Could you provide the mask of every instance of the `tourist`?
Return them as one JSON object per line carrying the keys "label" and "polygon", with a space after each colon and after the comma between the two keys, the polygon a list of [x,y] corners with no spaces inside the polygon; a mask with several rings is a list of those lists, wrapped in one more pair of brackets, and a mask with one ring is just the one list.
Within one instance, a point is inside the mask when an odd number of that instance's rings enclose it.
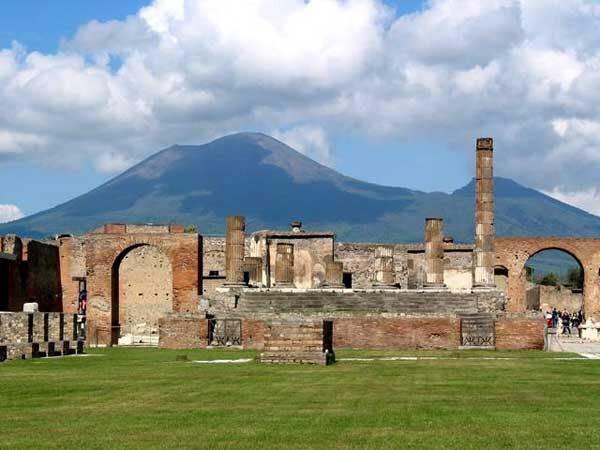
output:
{"label": "tourist", "polygon": [[571,317],[571,324],[573,328],[578,328],[580,324],[578,317],[578,314],[574,312]]}
{"label": "tourist", "polygon": [[546,311],[545,317],[547,326],[547,328],[553,328],[553,316],[551,312],[550,311]]}
{"label": "tourist", "polygon": [[553,328],[557,328],[558,326],[559,314],[556,309],[557,308],[553,308],[552,314],[552,318]]}
{"label": "tourist", "polygon": [[570,322],[570,317],[569,312],[565,310],[563,313],[562,318],[562,323],[563,329],[562,334],[566,334],[567,332],[570,336],[571,335]]}

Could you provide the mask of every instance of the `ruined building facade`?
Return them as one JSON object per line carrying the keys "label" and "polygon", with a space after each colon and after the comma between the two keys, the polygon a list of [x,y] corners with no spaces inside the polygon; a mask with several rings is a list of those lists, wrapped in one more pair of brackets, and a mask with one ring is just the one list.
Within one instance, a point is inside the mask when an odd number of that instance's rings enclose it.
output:
{"label": "ruined building facade", "polygon": [[82,290],[87,294],[87,341],[100,345],[145,343],[177,348],[235,345],[265,350],[273,361],[280,357],[266,351],[282,344],[274,336],[301,335],[314,344],[315,336],[328,336],[335,347],[374,348],[390,347],[409,348],[540,348],[543,344],[544,321],[538,313],[527,310],[525,268],[528,258],[549,247],[565,250],[579,260],[585,272],[583,302],[587,317],[600,317],[600,239],[494,237],[493,140],[485,138],[476,141],[476,196],[474,245],[461,245],[444,235],[443,217],[424,218],[424,242],[411,244],[338,243],[332,230],[305,230],[300,222],[293,222],[289,230],[263,230],[246,234],[244,216],[231,216],[227,221],[227,236],[203,236],[178,225],[107,224],[82,236],[60,236],[52,242],[23,241],[11,235],[1,239],[0,263],[0,310],[19,311],[29,299],[39,302],[41,311],[76,314]]}

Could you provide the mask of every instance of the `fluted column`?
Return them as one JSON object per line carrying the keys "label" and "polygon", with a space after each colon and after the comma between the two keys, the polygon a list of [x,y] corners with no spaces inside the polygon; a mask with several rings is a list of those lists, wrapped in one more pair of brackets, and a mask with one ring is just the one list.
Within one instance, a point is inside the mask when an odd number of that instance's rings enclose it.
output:
{"label": "fluted column", "polygon": [[325,268],[325,280],[324,287],[329,288],[344,288],[343,279],[343,263],[339,261],[327,260]]}
{"label": "fluted column", "polygon": [[444,288],[444,253],[443,230],[443,219],[439,218],[427,218],[425,225],[425,267],[426,271],[424,287],[429,288]]}
{"label": "fluted column", "polygon": [[245,257],[244,262],[245,269],[249,274],[249,282],[250,286],[254,287],[258,287],[262,286],[262,275],[263,259],[260,257]]}
{"label": "fluted column", "polygon": [[242,216],[228,216],[227,221],[226,250],[226,285],[233,286],[244,286],[244,272],[243,268],[244,264],[245,242],[245,218]]}
{"label": "fluted column", "polygon": [[385,288],[391,288],[395,287],[395,272],[393,256],[393,246],[378,246],[375,250],[375,277],[373,285],[374,287]]}
{"label": "fluted column", "polygon": [[494,191],[493,168],[493,140],[489,138],[481,138],[477,140],[476,153],[476,193],[475,216],[475,248],[473,254],[473,287],[478,288],[495,287],[494,272],[495,255],[494,250],[495,235],[494,216]]}
{"label": "fluted column", "polygon": [[283,243],[278,243],[276,249],[275,286],[278,287],[294,287],[294,248],[293,244]]}

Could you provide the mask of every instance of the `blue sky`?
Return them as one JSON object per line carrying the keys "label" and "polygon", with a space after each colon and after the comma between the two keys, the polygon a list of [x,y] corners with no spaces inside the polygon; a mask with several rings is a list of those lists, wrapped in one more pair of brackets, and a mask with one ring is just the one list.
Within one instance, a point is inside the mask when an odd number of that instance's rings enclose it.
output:
{"label": "blue sky", "polygon": [[[334,154],[339,150],[340,156],[335,155],[333,167],[345,174],[375,183],[408,187],[421,190],[452,190],[465,184],[471,175],[471,163],[467,154],[454,152],[442,147],[431,153],[431,143],[415,141],[411,142],[393,141],[370,142],[354,136],[350,138],[338,138],[333,142]],[[137,0],[118,1],[76,0],[55,0],[51,2],[41,2],[37,0],[21,0],[17,2],[6,2],[2,4],[0,18],[0,48],[7,48],[16,40],[30,51],[52,53],[58,50],[61,40],[71,38],[80,26],[92,20],[102,21],[121,20],[135,13],[150,2]],[[0,203],[17,204],[25,214],[31,214],[58,204],[95,187],[113,176],[96,172],[88,163],[73,168],[55,167],[24,162],[8,162],[2,168],[4,184],[10,188],[0,190]],[[422,8],[422,1],[400,1],[385,2],[399,14],[409,13]],[[426,167],[434,172],[424,178],[421,171]],[[160,147],[152,147],[148,151],[159,151]]]}
{"label": "blue sky", "polygon": [[[253,2],[236,3],[242,22],[233,9],[202,9],[213,0],[158,0],[143,15],[139,9],[151,3],[146,1],[23,0],[2,3],[0,10],[0,78],[5,67],[7,91],[0,98],[10,113],[0,117],[0,171],[3,182],[0,204],[17,205],[26,215],[51,207],[99,185],[130,165],[173,143],[201,143],[233,131],[259,130],[274,135],[345,174],[371,182],[423,190],[453,190],[467,183],[472,176],[474,138],[487,134],[496,137],[497,172],[593,212],[600,213],[597,174],[600,167],[600,140],[596,136],[600,125],[593,68],[600,40],[600,9],[590,0],[549,0],[544,9],[534,0],[489,0],[384,1],[395,13],[394,18],[381,14],[382,0],[365,0],[303,3],[293,0],[252,9]],[[264,23],[287,24],[290,19],[315,30],[299,37],[294,26],[269,29]],[[187,1],[185,18],[172,8],[178,1]],[[107,57],[125,63],[118,73]],[[553,22],[552,34],[543,24]]]}

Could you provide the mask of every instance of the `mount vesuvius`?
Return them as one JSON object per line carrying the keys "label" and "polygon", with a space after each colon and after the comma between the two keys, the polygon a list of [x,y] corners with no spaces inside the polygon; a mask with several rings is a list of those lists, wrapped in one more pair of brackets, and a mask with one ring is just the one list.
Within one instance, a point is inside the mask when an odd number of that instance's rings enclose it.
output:
{"label": "mount vesuvius", "polygon": [[[396,242],[420,242],[423,238],[424,219],[428,216],[444,217],[446,234],[454,236],[457,241],[471,242],[473,233],[474,181],[452,193],[428,193],[397,187],[388,187],[364,182],[345,176],[310,159],[279,141],[261,133],[241,133],[223,137],[204,145],[175,145],[157,153],[92,191],[53,208],[0,226],[0,234],[12,233],[36,238],[59,233],[81,234],[107,222],[152,223],[180,223],[197,226],[202,234],[224,234],[226,216],[232,214],[246,215],[248,231],[266,228],[287,229],[292,220],[302,220],[309,229],[329,229],[336,232],[339,240],[349,241]],[[497,235],[557,235],[600,236],[600,218],[504,178],[495,178]]]}

